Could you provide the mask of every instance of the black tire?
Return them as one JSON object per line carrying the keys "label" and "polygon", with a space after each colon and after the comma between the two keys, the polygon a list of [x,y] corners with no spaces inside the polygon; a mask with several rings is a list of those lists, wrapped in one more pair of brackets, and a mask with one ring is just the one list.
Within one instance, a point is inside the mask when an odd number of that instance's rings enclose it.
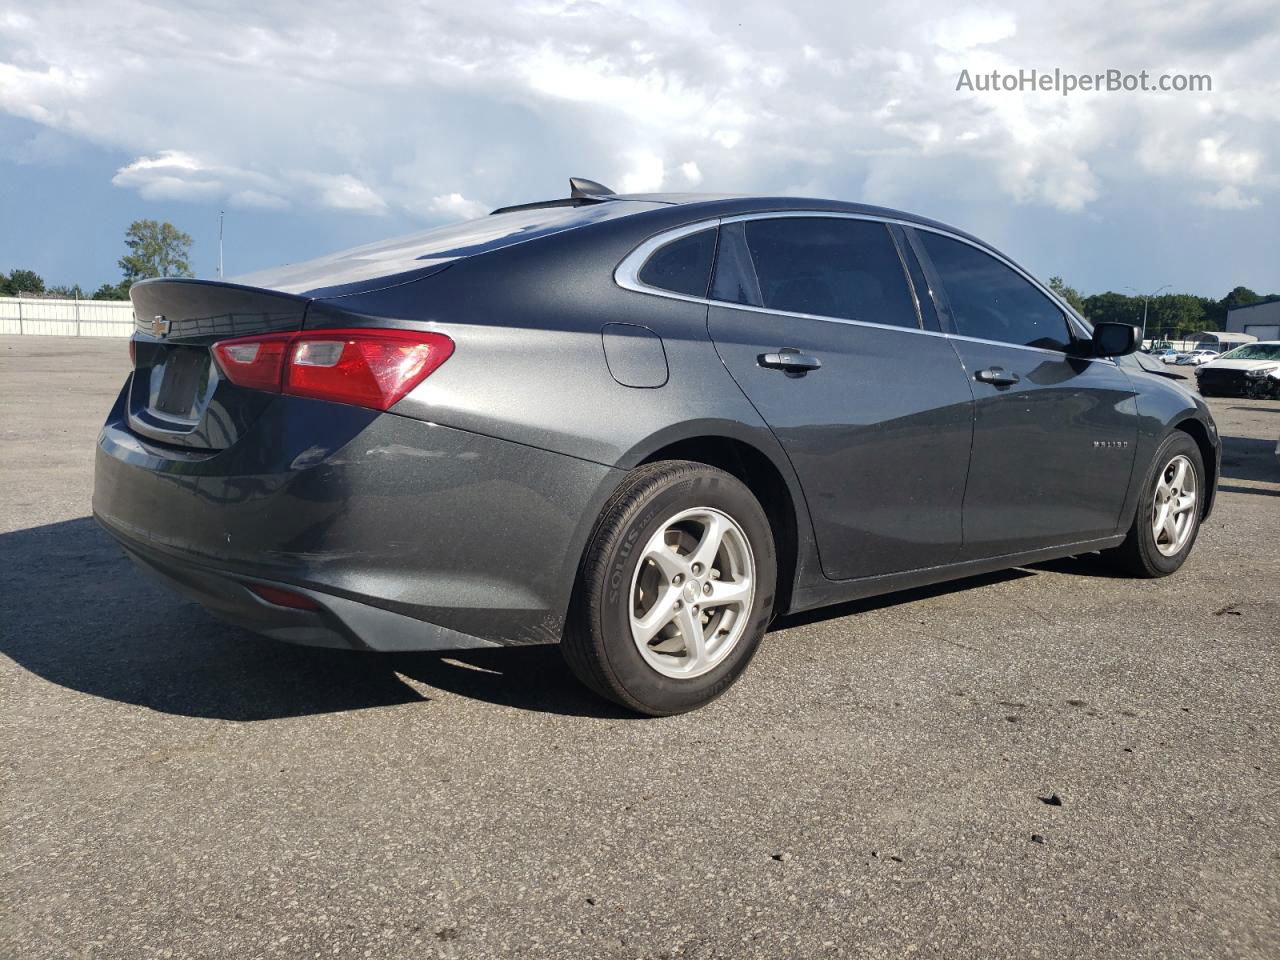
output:
{"label": "black tire", "polygon": [[[1196,541],[1204,511],[1206,488],[1206,474],[1200,449],[1192,437],[1181,431],[1176,431],[1163,441],[1148,467],[1143,479],[1133,523],[1124,542],[1120,546],[1103,552],[1103,557],[1118,571],[1137,578],[1158,578],[1174,573],[1182,566]],[[1186,456],[1195,471],[1197,500],[1194,517],[1194,527],[1185,543],[1177,553],[1165,555],[1157,547],[1152,525],[1154,515],[1156,486],[1159,478],[1168,465],[1178,456]]]}
{"label": "black tire", "polygon": [[[749,489],[731,474],[700,463],[674,460],[651,463],[632,471],[607,503],[593,531],[582,560],[562,644],[563,656],[576,676],[597,693],[642,714],[662,717],[701,707],[725,691],[745,671],[772,618],[776,592],[777,564],[773,535],[766,514]],[[735,520],[747,540],[755,567],[755,589],[743,633],[720,662],[708,672],[693,678],[672,678],[648,664],[634,641],[631,629],[632,581],[645,544],[677,514],[696,507],[709,507]]]}

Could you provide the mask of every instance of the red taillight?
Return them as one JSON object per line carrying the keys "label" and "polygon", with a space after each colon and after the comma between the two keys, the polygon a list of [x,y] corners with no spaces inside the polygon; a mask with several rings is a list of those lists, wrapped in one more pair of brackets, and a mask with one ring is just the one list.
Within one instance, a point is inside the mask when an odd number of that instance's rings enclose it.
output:
{"label": "red taillight", "polygon": [[135,341],[131,336],[128,343],[128,352],[131,366],[136,367],[136,350]]}
{"label": "red taillight", "polygon": [[367,329],[344,329],[238,338],[214,344],[213,350],[219,366],[228,379],[239,386],[368,407],[386,411],[448,359],[455,345],[446,335],[436,333]]}
{"label": "red taillight", "polygon": [[307,610],[320,610],[320,605],[309,597],[299,593],[263,584],[246,584],[249,590],[267,602],[275,605],[294,609]]}
{"label": "red taillight", "polygon": [[221,342],[214,345],[213,350],[222,371],[235,385],[272,392],[281,392],[284,359],[293,336],[292,334],[240,338]]}

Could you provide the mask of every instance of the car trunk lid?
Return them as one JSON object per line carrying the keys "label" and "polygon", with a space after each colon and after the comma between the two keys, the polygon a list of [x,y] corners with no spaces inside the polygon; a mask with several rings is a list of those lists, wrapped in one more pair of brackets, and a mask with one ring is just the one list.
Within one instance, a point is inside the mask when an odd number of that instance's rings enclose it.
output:
{"label": "car trunk lid", "polygon": [[128,409],[130,428],[144,438],[169,445],[200,450],[218,450],[230,447],[272,400],[272,394],[238,387],[220,374],[210,348],[217,341],[254,334],[290,332],[302,329],[308,300],[304,297],[224,282],[160,278],[135,284],[129,293],[134,306],[136,328],[133,339],[134,371],[129,386]]}

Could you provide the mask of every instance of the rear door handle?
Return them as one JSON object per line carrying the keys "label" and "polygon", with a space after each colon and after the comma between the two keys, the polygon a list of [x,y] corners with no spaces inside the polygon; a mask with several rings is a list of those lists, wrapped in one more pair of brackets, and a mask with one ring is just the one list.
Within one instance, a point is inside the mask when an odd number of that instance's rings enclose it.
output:
{"label": "rear door handle", "polygon": [[975,372],[975,379],[998,386],[1007,386],[1020,382],[1020,377],[1015,373],[1006,371],[1000,367],[992,367]]}
{"label": "rear door handle", "polygon": [[792,375],[802,375],[821,368],[821,359],[815,356],[802,354],[795,348],[783,348],[776,352],[758,355],[758,364],[762,367],[782,370]]}

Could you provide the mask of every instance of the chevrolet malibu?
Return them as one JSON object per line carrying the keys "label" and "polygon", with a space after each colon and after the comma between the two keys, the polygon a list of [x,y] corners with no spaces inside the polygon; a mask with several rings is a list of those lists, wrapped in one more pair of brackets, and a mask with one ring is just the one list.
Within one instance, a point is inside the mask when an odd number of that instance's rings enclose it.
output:
{"label": "chevrolet malibu", "polygon": [[1048,559],[1097,552],[1134,577],[1166,576],[1182,566],[1213,503],[1221,453],[1215,424],[1201,399],[1136,363],[1134,327],[1086,322],[1012,259],[963,231],[901,211],[827,200],[614,194],[592,181],[572,180],[570,198],[505,208],[481,219],[226,282],[163,278],[134,285],[133,369],[103,427],[97,448],[94,515],[140,566],[232,623],[286,642],[372,651],[410,651],[559,642],[570,668],[595,691],[645,715],[673,714],[706,704],[741,676],[775,616]]}

